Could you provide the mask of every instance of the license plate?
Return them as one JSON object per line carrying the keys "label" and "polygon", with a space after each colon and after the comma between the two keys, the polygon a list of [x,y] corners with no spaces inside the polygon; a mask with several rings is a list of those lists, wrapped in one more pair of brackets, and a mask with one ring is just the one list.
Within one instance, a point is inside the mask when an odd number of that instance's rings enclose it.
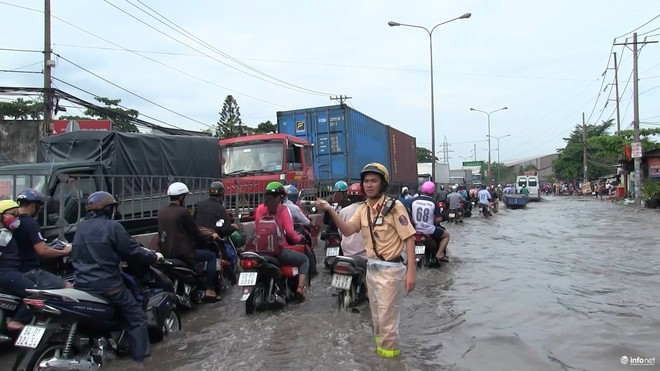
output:
{"label": "license plate", "polygon": [[455,217],[455,213],[449,213],[449,218],[454,218]]}
{"label": "license plate", "polygon": [[21,333],[15,343],[15,347],[16,346],[31,348],[36,348],[39,344],[41,339],[46,331],[45,327],[26,325],[21,332]]}
{"label": "license plate", "polygon": [[253,286],[256,284],[258,272],[241,272],[239,276],[238,286]]}
{"label": "license plate", "polygon": [[423,255],[425,252],[425,245],[415,245],[415,255]]}
{"label": "license plate", "polygon": [[331,281],[331,286],[336,288],[345,290],[349,290],[351,285],[352,280],[352,276],[337,274],[333,274],[332,283]]}
{"label": "license plate", "polygon": [[331,257],[338,256],[339,254],[339,247],[328,247],[326,250],[326,257]]}
{"label": "license plate", "polygon": [[217,259],[216,262],[216,271],[222,271],[222,261],[221,259]]}

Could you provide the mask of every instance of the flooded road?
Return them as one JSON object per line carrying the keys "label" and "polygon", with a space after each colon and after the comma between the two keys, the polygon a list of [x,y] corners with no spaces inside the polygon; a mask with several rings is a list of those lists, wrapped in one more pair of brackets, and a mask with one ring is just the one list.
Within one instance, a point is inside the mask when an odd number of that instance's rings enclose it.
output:
{"label": "flooded road", "polygon": [[[402,356],[391,361],[376,356],[368,309],[358,314],[337,311],[329,274],[322,271],[311,285],[308,302],[287,307],[284,311],[259,313],[248,318],[239,300],[239,290],[235,288],[219,303],[201,307],[183,316],[183,333],[153,347],[151,359],[140,370],[255,370],[266,369],[345,370],[626,370],[634,366],[622,364],[622,357],[660,358],[660,212],[621,206],[598,200],[551,196],[522,210],[503,209],[491,219],[467,218],[464,225],[449,225],[451,240],[449,247],[450,262],[439,269],[418,271],[417,289],[405,298],[401,324]],[[112,363],[108,369],[135,369],[132,361],[120,360]],[[9,369],[13,355],[5,353],[0,362],[0,369]],[[643,369],[660,369],[657,364]],[[321,247],[317,247],[317,256],[321,255]]]}

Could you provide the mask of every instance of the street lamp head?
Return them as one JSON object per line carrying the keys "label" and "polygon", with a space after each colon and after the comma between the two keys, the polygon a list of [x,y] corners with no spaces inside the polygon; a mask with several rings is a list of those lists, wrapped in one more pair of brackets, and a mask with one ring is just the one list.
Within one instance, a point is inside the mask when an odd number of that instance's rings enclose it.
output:
{"label": "street lamp head", "polygon": [[460,16],[459,19],[466,19],[471,17],[471,13],[467,12],[469,13],[466,13]]}
{"label": "street lamp head", "polygon": [[470,108],[471,111],[475,111],[475,109],[474,108]]}
{"label": "street lamp head", "polygon": [[507,107],[503,107],[502,110],[506,110],[509,108]]}
{"label": "street lamp head", "polygon": [[389,21],[388,24],[390,27],[400,26],[401,24],[397,22],[391,21]]}

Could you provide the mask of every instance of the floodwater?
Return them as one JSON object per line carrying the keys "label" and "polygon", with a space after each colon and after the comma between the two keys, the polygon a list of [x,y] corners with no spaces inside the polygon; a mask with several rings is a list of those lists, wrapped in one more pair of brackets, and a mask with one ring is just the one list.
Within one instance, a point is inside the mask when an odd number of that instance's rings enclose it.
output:
{"label": "floodwater", "polygon": [[[417,289],[405,298],[401,324],[402,356],[397,359],[383,359],[376,355],[368,309],[359,314],[337,311],[329,274],[322,271],[310,289],[307,302],[288,306],[285,310],[245,316],[239,290],[235,287],[220,303],[206,305],[183,315],[183,332],[153,346],[151,359],[138,370],[262,370],[267,369],[336,370],[626,370],[636,366],[623,363],[622,357],[634,360],[656,358],[658,363],[645,369],[660,369],[660,212],[623,206],[593,199],[550,196],[521,210],[508,210],[503,207],[492,219],[466,218],[464,225],[450,225],[449,263],[437,270],[418,270]],[[108,369],[134,369],[135,365],[126,359],[113,362]],[[9,369],[13,355],[7,352],[0,360],[0,369]]]}

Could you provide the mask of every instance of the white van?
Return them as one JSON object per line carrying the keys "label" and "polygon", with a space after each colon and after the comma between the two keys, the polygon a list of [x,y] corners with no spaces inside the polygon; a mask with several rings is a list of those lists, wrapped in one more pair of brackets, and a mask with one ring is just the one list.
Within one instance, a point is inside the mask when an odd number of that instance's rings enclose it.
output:
{"label": "white van", "polygon": [[539,181],[538,176],[532,175],[534,176],[518,176],[516,180],[516,192],[519,194],[523,186],[526,186],[529,193],[528,197],[530,201],[540,201],[539,186]]}

